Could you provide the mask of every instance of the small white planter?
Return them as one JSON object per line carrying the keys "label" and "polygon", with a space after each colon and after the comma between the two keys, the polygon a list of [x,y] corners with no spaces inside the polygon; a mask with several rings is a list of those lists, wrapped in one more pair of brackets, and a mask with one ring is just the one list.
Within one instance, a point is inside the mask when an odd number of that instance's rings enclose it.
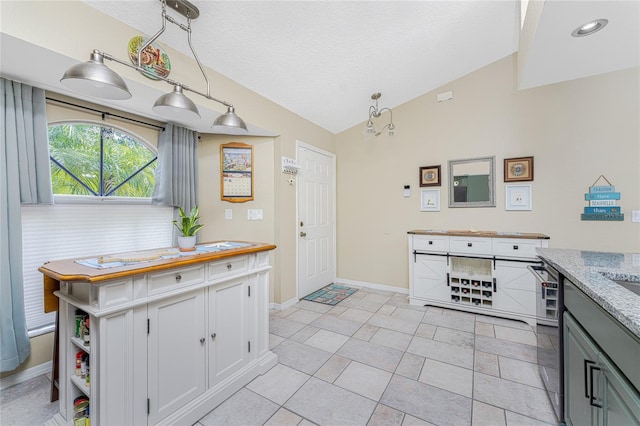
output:
{"label": "small white planter", "polygon": [[184,252],[193,251],[195,250],[196,236],[179,236],[178,239],[178,246],[180,251]]}

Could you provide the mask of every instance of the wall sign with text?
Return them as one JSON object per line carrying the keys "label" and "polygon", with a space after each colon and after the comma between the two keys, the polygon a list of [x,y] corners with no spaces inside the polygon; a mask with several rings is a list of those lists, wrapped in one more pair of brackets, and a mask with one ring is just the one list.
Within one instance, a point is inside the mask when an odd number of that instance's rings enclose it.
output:
{"label": "wall sign with text", "polygon": [[[600,221],[624,221],[624,216],[620,207],[617,203],[621,198],[621,192],[615,192],[615,188],[602,174],[589,188],[589,192],[585,194],[585,200],[589,202],[589,206],[584,207],[584,211],[581,215],[581,220]],[[607,185],[597,185],[601,178],[606,181]]]}

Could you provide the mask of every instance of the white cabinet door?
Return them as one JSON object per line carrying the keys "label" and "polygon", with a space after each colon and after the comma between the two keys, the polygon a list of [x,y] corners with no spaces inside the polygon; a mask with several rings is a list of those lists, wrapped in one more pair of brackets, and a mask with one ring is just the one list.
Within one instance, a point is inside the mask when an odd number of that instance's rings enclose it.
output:
{"label": "white cabinet door", "polygon": [[443,302],[449,302],[451,297],[447,279],[447,256],[442,256],[416,253],[411,260],[414,261],[413,265],[413,284],[410,296],[422,299],[432,299]]}
{"label": "white cabinet door", "polygon": [[249,358],[250,344],[248,337],[248,328],[251,316],[248,310],[249,290],[247,278],[231,281],[232,282],[209,287],[209,334],[208,338],[210,342],[209,361],[209,389],[236,371],[247,363]]}
{"label": "white cabinet door", "polygon": [[530,263],[513,261],[502,261],[496,260],[494,274],[495,284],[495,292],[493,295],[493,307],[500,310],[525,315],[532,317],[536,316],[536,282],[534,277],[527,268]]}
{"label": "white cabinet door", "polygon": [[[148,339],[148,387],[149,409],[148,424],[154,424],[205,391],[205,351],[206,347],[205,328],[205,304],[204,289],[188,293],[148,305],[149,330]],[[142,365],[138,368],[146,368]]]}

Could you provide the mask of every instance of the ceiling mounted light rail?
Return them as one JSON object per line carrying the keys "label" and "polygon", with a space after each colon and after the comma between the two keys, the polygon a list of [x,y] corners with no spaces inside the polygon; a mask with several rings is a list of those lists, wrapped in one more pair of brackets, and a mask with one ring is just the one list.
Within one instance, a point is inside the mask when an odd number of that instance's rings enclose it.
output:
{"label": "ceiling mounted light rail", "polygon": [[[389,136],[394,136],[395,126],[393,122],[392,111],[390,108],[378,108],[378,100],[381,96],[381,93],[378,92],[371,95],[371,99],[375,101],[375,105],[371,105],[369,109],[369,116],[366,125],[365,129],[367,136],[380,136],[387,128]],[[379,118],[385,110],[389,112],[390,119],[389,123],[385,124],[379,131],[373,123],[373,118]]]}
{"label": "ceiling mounted light rail", "polygon": [[[99,50],[93,50],[89,61],[72,66],[65,73],[60,81],[64,85],[72,90],[94,97],[113,100],[126,100],[132,96],[123,78],[104,64],[104,59],[110,60],[134,69],[146,76],[155,79],[160,79],[173,86],[173,90],[157,99],[153,107],[153,111],[160,115],[169,119],[180,120],[192,120],[200,118],[199,112],[194,102],[185,95],[185,91],[191,92],[221,104],[227,107],[227,111],[215,120],[212,127],[230,127],[248,132],[245,122],[235,114],[235,110],[232,104],[212,97],[210,93],[210,84],[203,67],[191,43],[191,21],[199,16],[198,8],[186,0],[172,0],[168,3],[164,0],[160,0],[162,7],[162,28],[139,48],[137,55],[137,64],[131,64]],[[165,31],[167,21],[177,26],[187,33],[189,46],[196,62],[205,80],[207,88],[205,93],[198,91],[183,84],[158,74],[153,74],[143,66],[142,56],[144,51]],[[178,22],[165,11],[168,5],[187,18],[187,26]]]}

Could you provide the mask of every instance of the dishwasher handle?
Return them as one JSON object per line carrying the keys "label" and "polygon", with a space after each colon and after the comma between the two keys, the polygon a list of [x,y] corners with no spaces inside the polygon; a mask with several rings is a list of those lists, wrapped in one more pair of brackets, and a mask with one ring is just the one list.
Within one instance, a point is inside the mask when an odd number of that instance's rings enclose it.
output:
{"label": "dishwasher handle", "polygon": [[[543,266],[534,265],[530,265],[526,268],[535,275],[537,281],[547,287],[558,288],[558,279],[555,273],[550,271],[547,267]],[[547,274],[547,277],[543,276]]]}

